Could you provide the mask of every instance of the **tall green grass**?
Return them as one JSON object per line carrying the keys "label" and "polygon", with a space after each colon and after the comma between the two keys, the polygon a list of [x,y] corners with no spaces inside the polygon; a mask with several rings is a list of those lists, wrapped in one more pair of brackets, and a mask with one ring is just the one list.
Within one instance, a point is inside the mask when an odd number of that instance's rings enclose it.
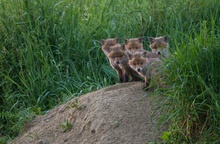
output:
{"label": "tall green grass", "polygon": [[167,113],[167,120],[170,120],[171,124],[171,128],[168,133],[169,141],[176,143],[180,142],[195,143],[219,143],[220,127],[219,120],[220,122],[220,75],[219,77],[220,69],[220,59],[219,55],[220,51],[220,28],[216,24],[215,18],[211,17],[210,23],[211,27],[207,27],[209,23],[205,20],[199,23],[199,32],[194,31],[192,34],[185,36],[185,41],[179,44],[175,52],[165,64],[165,69],[167,76],[165,83],[169,85],[168,89],[163,90],[162,94],[166,97],[167,104],[161,107],[166,110],[169,109]]}
{"label": "tall green grass", "polygon": [[[218,74],[219,62],[217,55],[219,46],[220,4],[218,0],[209,1],[203,0],[189,1],[191,0],[173,0],[175,1],[151,0],[144,1],[138,0],[82,0],[78,1],[66,0],[26,0],[20,1],[4,0],[0,0],[0,72],[0,142],[5,142],[22,132],[24,123],[37,114],[42,114],[59,104],[79,95],[116,83],[117,79],[115,72],[111,69],[105,56],[101,50],[99,40],[112,37],[119,37],[122,43],[124,38],[138,37],[142,36],[145,38],[144,47],[149,50],[147,39],[148,36],[153,36],[168,35],[170,44],[170,52],[174,55],[167,63],[166,71],[170,74],[166,82],[172,82],[172,88],[162,94],[167,96],[167,101],[174,110],[170,112],[170,119],[176,122],[173,128],[176,141],[181,140],[185,137],[184,141],[191,141],[196,140],[198,136],[197,131],[207,135],[211,134],[205,126],[203,129],[197,129],[199,125],[204,124],[213,128],[219,129],[219,125],[216,123],[219,118],[217,114],[219,102],[218,96],[219,78]],[[201,121],[200,112],[203,117],[205,117],[205,121]],[[193,132],[195,128],[197,130],[195,134]],[[192,122],[191,117],[196,120]],[[181,138],[179,132],[183,134]]]}

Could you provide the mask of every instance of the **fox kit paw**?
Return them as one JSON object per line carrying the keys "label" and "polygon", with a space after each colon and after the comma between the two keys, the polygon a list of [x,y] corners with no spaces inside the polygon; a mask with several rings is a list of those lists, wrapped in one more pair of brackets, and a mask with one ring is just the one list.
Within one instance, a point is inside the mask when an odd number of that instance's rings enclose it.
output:
{"label": "fox kit paw", "polygon": [[143,81],[143,79],[138,77],[136,78],[132,78],[131,81]]}
{"label": "fox kit paw", "polygon": [[130,76],[126,75],[124,77],[123,83],[124,81],[124,83],[129,81],[129,77]]}
{"label": "fox kit paw", "polygon": [[124,81],[124,79],[123,78],[119,78],[119,83],[123,83]]}

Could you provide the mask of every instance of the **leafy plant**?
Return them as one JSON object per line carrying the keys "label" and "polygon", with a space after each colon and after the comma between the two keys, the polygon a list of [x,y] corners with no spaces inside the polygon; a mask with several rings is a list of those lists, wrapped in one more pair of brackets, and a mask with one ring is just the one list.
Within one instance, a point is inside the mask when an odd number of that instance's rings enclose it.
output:
{"label": "leafy plant", "polygon": [[60,128],[61,127],[63,132],[67,132],[71,130],[73,126],[71,123],[66,120],[66,121],[60,124]]}

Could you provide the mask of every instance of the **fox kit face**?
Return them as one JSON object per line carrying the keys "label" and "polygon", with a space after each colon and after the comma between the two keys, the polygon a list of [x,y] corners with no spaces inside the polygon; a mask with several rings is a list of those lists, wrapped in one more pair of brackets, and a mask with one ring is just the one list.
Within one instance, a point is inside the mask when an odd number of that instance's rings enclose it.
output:
{"label": "fox kit face", "polygon": [[114,49],[110,52],[108,56],[110,61],[114,64],[112,65],[116,65],[120,67],[123,73],[124,81],[122,82],[126,82],[129,81],[129,77],[131,77],[131,81],[137,81],[141,80],[141,79],[138,73],[133,69],[129,66],[128,62],[128,58],[127,53],[123,50],[119,48],[116,48]]}
{"label": "fox kit face", "polygon": [[142,49],[143,49],[143,45],[142,41],[143,43],[143,38],[139,37],[141,38],[137,38],[125,39],[124,49],[128,51],[130,53],[134,53]]}
{"label": "fox kit face", "polygon": [[110,52],[111,50],[111,46],[112,47],[116,45],[120,46],[120,39],[118,38],[109,38],[111,39],[107,39],[103,40],[105,39],[100,40],[100,42],[102,46],[102,50],[107,56]]}
{"label": "fox kit face", "polygon": [[138,72],[142,77],[145,77],[145,73],[143,73],[144,69],[146,69],[148,65],[147,60],[146,58],[136,55],[137,56],[133,57],[130,61],[129,59],[129,64],[131,68]]}
{"label": "fox kit face", "polygon": [[122,64],[127,61],[127,56],[125,52],[123,50],[119,49],[113,49],[109,54],[108,56],[111,61],[115,64],[118,65]]}
{"label": "fox kit face", "polygon": [[160,66],[161,61],[159,57],[160,56],[154,57],[148,57],[148,54],[145,52],[138,52],[134,54],[133,54],[130,60],[129,59],[129,64],[131,68],[135,70],[140,76],[144,78],[145,82],[145,85],[144,90],[146,87],[147,89],[150,83],[151,79],[151,78],[158,75],[157,71],[159,64]]}
{"label": "fox kit face", "polygon": [[165,57],[168,57],[168,37],[166,36],[162,36],[164,37],[157,37],[155,38],[151,37],[149,38],[150,46],[151,49],[153,53],[165,55]]}
{"label": "fox kit face", "polygon": [[145,74],[145,73],[147,69],[151,69],[157,65],[161,62],[160,57],[160,55],[149,52],[145,52],[147,51],[143,52],[137,52],[134,54],[130,56],[129,57],[129,63],[130,67],[137,71],[137,72]]}

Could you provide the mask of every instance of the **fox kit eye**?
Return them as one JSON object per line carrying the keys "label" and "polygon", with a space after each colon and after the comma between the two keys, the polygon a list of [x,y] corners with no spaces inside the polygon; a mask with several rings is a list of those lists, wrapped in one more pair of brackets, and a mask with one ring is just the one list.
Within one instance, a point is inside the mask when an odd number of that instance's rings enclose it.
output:
{"label": "fox kit eye", "polygon": [[143,63],[144,62],[139,63],[142,65]]}

